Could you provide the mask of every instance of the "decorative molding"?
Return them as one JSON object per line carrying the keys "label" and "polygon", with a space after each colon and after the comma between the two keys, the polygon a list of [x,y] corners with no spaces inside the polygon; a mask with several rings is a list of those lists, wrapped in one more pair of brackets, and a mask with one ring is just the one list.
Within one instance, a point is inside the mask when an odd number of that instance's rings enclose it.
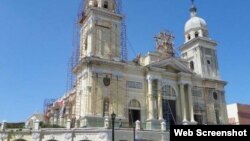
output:
{"label": "decorative molding", "polygon": [[72,133],[66,133],[65,135],[65,139],[67,139],[68,140],[72,138]]}
{"label": "decorative molding", "polygon": [[22,139],[24,135],[20,133],[16,133],[18,134],[15,134],[15,139]]}
{"label": "decorative molding", "polygon": [[100,139],[104,139],[107,138],[107,134],[105,133],[99,133],[99,137]]}
{"label": "decorative molding", "polygon": [[84,140],[88,140],[89,138],[85,135],[81,138]]}
{"label": "decorative molding", "polygon": [[192,81],[188,80],[180,80],[179,79],[178,84],[181,84],[186,85],[184,84],[192,85]]}
{"label": "decorative molding", "polygon": [[40,133],[33,133],[32,135],[32,139],[38,140],[40,137]]}
{"label": "decorative molding", "polygon": [[162,79],[161,82],[162,86],[165,85],[177,85],[177,82],[172,80],[166,79]]}
{"label": "decorative molding", "polygon": [[53,134],[51,135],[50,135],[49,139],[52,140],[56,139],[55,138]]}
{"label": "decorative molding", "polygon": [[92,71],[92,73],[103,74],[112,74],[112,76],[118,76],[119,80],[120,79],[124,77],[124,74],[123,73],[118,71],[114,71],[103,69],[97,68],[93,68]]}
{"label": "decorative molding", "polygon": [[161,79],[161,77],[156,75],[148,74],[146,78],[148,79],[146,80],[157,80]]}
{"label": "decorative molding", "polygon": [[0,139],[4,140],[7,139],[8,134],[4,133],[0,133]]}

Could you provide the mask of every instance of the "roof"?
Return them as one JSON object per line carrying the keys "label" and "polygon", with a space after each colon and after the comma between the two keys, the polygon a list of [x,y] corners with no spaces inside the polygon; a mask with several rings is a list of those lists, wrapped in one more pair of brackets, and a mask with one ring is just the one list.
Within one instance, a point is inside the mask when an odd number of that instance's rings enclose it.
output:
{"label": "roof", "polygon": [[193,74],[193,72],[182,62],[177,58],[173,57],[171,57],[166,59],[147,65],[150,67],[166,68],[170,67],[180,72],[184,72],[186,73]]}

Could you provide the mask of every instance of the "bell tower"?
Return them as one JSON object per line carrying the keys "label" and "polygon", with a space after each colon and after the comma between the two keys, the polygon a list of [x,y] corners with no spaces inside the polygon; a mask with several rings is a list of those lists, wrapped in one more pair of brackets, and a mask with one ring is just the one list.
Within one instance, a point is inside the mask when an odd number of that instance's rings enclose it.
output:
{"label": "bell tower", "polygon": [[190,19],[186,22],[185,27],[185,43],[182,45],[181,50],[181,57],[184,59],[188,60],[190,69],[197,74],[204,78],[215,79],[220,79],[217,56],[217,49],[216,51],[217,42],[209,38],[207,24],[205,20],[197,16],[197,9],[192,0],[192,5],[190,9],[190,15],[191,13]]}
{"label": "bell tower", "polygon": [[110,60],[120,61],[120,46],[121,36],[120,34],[121,30],[121,26],[122,16],[118,13],[116,5],[116,0],[85,0],[85,6],[83,11],[82,16],[79,22],[81,26],[80,33],[80,59],[87,57],[95,57]]}

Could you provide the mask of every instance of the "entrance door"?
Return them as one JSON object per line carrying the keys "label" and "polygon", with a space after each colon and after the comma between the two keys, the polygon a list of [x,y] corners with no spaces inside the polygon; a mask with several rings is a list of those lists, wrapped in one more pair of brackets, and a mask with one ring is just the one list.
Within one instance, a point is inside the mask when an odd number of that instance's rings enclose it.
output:
{"label": "entrance door", "polygon": [[174,100],[170,100],[164,99],[162,100],[163,108],[163,117],[166,121],[168,123],[171,125],[174,125],[175,124],[176,114],[176,109],[175,104],[176,106],[176,101]]}
{"label": "entrance door", "polygon": [[140,110],[130,109],[129,110],[129,126],[132,127],[135,123],[137,120],[141,121]]}
{"label": "entrance door", "polygon": [[202,125],[203,120],[203,116],[198,114],[194,114],[194,118],[196,122],[197,120],[198,124],[198,125]]}

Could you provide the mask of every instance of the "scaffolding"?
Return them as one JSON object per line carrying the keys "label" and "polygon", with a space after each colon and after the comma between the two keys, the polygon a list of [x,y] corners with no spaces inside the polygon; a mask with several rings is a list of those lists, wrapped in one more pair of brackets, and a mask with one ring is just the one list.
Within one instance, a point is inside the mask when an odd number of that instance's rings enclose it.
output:
{"label": "scaffolding", "polygon": [[80,31],[81,25],[85,18],[86,18],[85,15],[84,10],[84,6],[87,0],[82,0],[78,9],[77,19],[75,20],[74,27],[72,43],[73,49],[71,57],[68,60],[67,80],[66,88],[66,92],[70,91],[72,89],[76,86],[76,78],[73,72],[74,67],[76,67],[80,60]]}
{"label": "scaffolding", "polygon": [[[78,17],[75,26],[73,45],[75,47],[75,51],[74,51],[72,56],[74,57],[74,65],[78,64],[81,54],[80,53],[80,44],[79,46],[80,40],[80,33],[79,35],[80,28],[84,21],[87,16],[86,17],[86,13],[85,13],[88,7],[87,6],[89,2],[89,0],[82,0],[80,5],[79,10],[77,17]],[[126,62],[127,64],[128,58],[127,42],[127,38],[126,21],[125,16],[123,13],[122,4],[122,0],[114,0],[115,4],[115,10],[114,12],[122,16],[123,17],[121,23],[120,44],[121,49],[120,51],[120,55],[121,61]]]}
{"label": "scaffolding", "polygon": [[172,33],[172,32],[166,30],[162,32],[161,32],[155,37],[156,43],[156,48],[161,55],[162,55],[163,59],[165,59],[165,57],[173,57],[175,56],[174,43],[174,37]]}
{"label": "scaffolding", "polygon": [[53,103],[57,100],[55,99],[45,99],[44,102],[44,108],[43,106],[44,110],[44,118],[45,122],[47,122],[48,124],[50,116],[50,115],[53,105]]}
{"label": "scaffolding", "polygon": [[127,35],[126,24],[126,20],[125,15],[123,15],[123,13],[122,4],[122,0],[116,0],[116,12],[119,14],[124,16],[123,17],[121,24],[121,44],[120,42],[121,50],[121,57],[122,61],[126,62],[127,64],[128,58],[127,42]]}

